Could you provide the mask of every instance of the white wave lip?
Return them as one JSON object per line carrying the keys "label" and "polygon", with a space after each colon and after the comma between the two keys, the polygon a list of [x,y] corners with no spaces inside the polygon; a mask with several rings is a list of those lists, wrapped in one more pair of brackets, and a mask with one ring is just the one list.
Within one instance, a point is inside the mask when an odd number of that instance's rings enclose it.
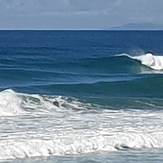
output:
{"label": "white wave lip", "polygon": [[132,59],[134,59],[140,61],[141,63],[142,64],[154,70],[161,71],[159,70],[163,70],[163,56],[158,56],[154,55],[151,53],[146,53],[146,54],[138,56],[131,56],[127,54],[121,54],[117,56],[126,56]]}
{"label": "white wave lip", "polygon": [[142,64],[147,66],[155,70],[163,70],[163,56],[155,56],[150,53],[147,53],[147,54],[140,56],[131,57],[140,61],[141,61]]}
{"label": "white wave lip", "polygon": [[44,96],[24,94],[17,93],[11,90],[6,90],[1,92],[0,93],[0,108],[1,112],[0,117],[0,160],[12,159],[30,157],[65,155],[69,155],[102,151],[113,151],[125,149],[159,148],[163,148],[163,111],[161,110],[152,113],[150,110],[111,110],[102,108],[102,106],[93,106],[90,104],[79,102],[78,100],[61,97]]}
{"label": "white wave lip", "polygon": [[21,102],[22,102],[20,98],[18,98],[17,94],[13,91],[10,89],[3,91],[0,93],[0,116],[4,115],[8,116],[12,116],[13,115],[22,113],[24,111],[21,108]]}

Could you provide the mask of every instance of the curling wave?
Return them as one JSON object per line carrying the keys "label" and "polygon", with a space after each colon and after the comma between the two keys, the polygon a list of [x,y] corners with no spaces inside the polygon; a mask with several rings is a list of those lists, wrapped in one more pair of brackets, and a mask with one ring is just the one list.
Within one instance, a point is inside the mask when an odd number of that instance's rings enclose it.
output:
{"label": "curling wave", "polygon": [[158,56],[154,55],[151,53],[146,53],[146,54],[138,56],[133,56],[126,54],[121,54],[117,56],[127,56],[129,58],[140,61],[142,65],[144,65],[154,70],[159,70],[157,71],[163,70],[163,56]]}

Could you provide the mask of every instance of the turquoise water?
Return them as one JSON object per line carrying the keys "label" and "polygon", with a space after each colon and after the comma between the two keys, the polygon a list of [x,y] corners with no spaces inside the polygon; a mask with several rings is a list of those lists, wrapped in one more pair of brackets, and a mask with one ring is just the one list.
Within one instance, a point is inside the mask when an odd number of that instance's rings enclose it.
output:
{"label": "turquoise water", "polygon": [[0,105],[0,160],[3,162],[7,161],[16,162],[106,162],[162,162],[163,136],[163,75],[163,48],[162,44],[163,40],[163,31],[0,31]]}

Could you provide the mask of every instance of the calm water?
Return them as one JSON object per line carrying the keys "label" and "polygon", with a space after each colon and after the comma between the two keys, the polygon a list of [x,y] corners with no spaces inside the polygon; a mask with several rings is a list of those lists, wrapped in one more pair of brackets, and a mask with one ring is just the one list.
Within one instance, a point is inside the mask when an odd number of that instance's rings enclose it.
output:
{"label": "calm water", "polygon": [[34,163],[41,162],[68,162],[72,163],[77,162],[129,162],[133,163],[138,162],[156,162],[161,163],[163,160],[163,88],[163,45],[163,31],[0,31],[0,121],[0,162],[30,162]]}

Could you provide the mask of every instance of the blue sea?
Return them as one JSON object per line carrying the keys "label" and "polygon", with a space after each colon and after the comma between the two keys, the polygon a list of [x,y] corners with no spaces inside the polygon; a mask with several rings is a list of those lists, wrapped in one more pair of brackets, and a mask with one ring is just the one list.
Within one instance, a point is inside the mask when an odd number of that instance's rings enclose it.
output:
{"label": "blue sea", "polygon": [[103,162],[110,163],[134,163],[139,162],[148,163],[163,163],[163,31],[18,31],[0,31],[0,162],[27,163],[77,163],[82,163],[86,162],[93,163],[99,163]]}

